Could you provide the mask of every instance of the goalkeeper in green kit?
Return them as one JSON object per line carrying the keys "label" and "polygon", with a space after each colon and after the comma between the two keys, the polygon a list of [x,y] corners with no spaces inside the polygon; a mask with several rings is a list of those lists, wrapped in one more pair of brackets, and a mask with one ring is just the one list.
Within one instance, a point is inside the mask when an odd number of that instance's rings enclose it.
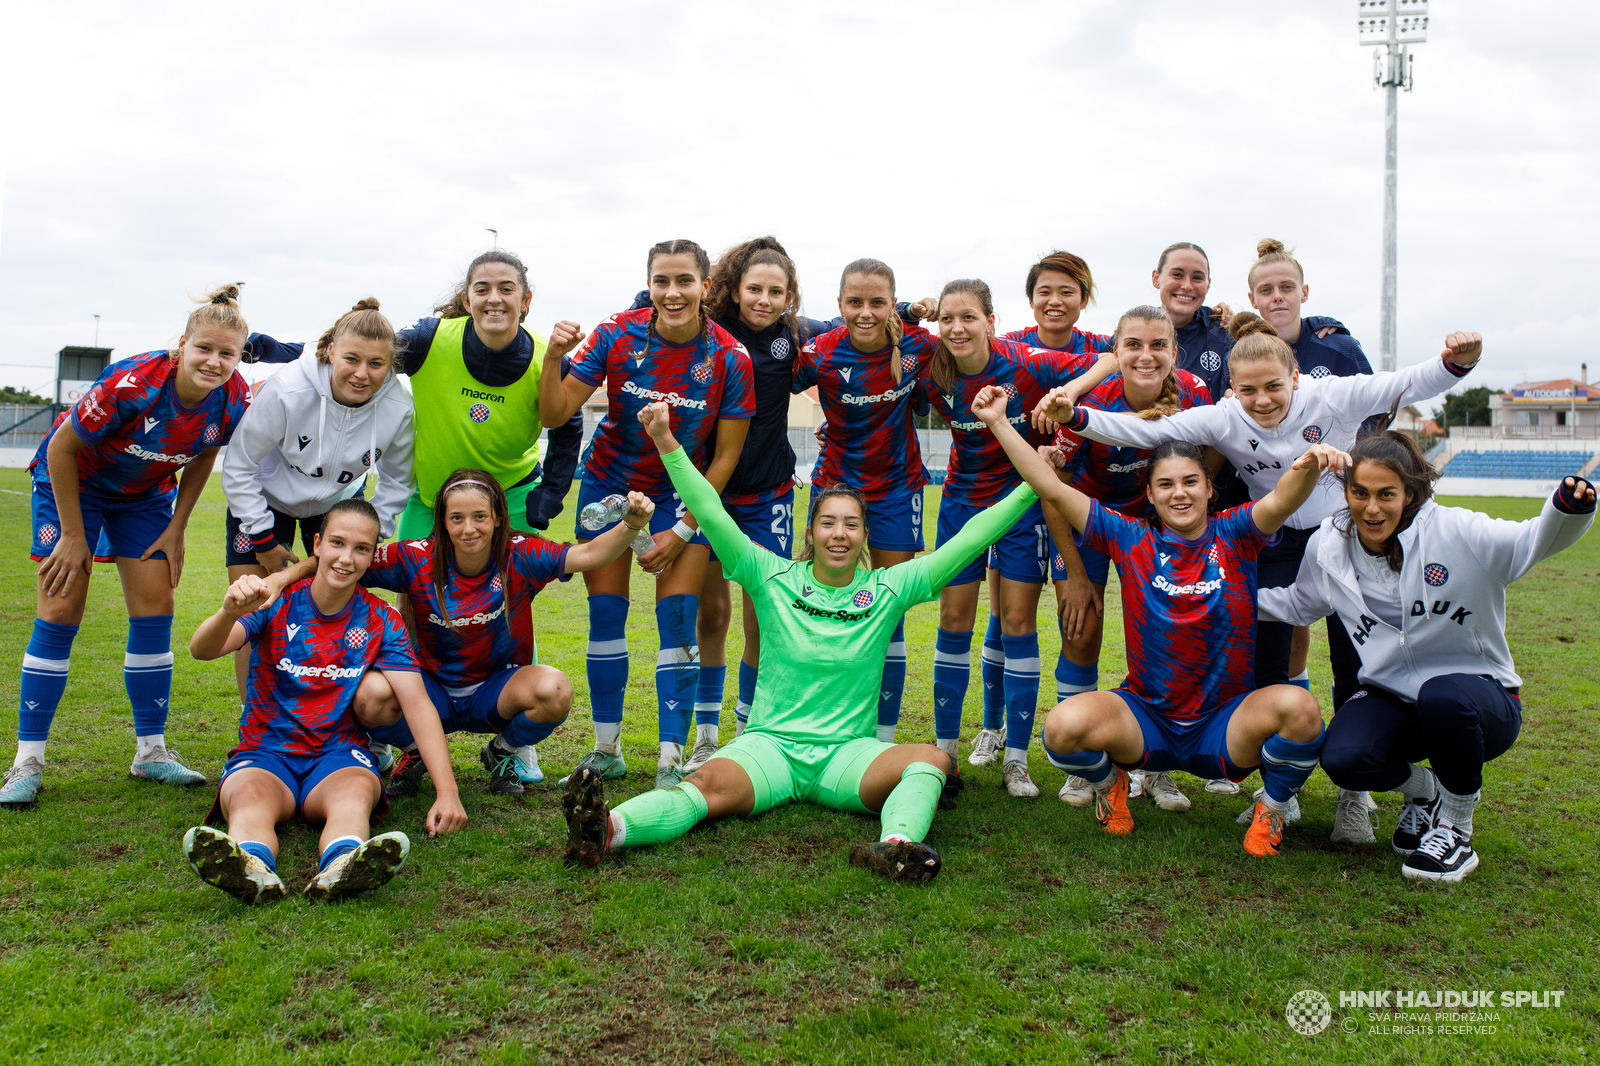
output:
{"label": "goalkeeper in green kit", "polygon": [[782,559],[747,539],[671,433],[669,406],[657,401],[639,413],[687,510],[695,516],[729,577],[749,593],[761,625],[760,678],[746,730],[679,786],[645,793],[609,810],[599,775],[585,766],[570,776],[562,802],[568,827],[567,862],[593,867],[607,850],[675,840],[704,819],[760,813],[786,802],[804,800],[858,814],[878,813],[883,824],[879,841],[854,847],[849,859],[898,881],[928,882],[940,869],[939,853],[923,842],[953,764],[934,744],[891,744],[876,740],[878,688],[886,646],[908,608],[937,598],[942,586],[1007,530],[1037,499],[1025,484],[978,516],[933,554],[881,569],[861,568],[868,536],[866,506],[855,491],[839,484],[817,491],[812,499],[806,547],[799,560]]}

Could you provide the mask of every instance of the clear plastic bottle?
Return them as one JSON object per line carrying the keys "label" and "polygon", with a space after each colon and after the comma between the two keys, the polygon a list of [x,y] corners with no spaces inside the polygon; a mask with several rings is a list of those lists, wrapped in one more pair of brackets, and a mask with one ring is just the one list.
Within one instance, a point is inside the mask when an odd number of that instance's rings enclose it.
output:
{"label": "clear plastic bottle", "polygon": [[[629,509],[627,498],[622,494],[613,494],[584,506],[579,517],[579,526],[584,530],[593,531],[611,523],[620,521]],[[646,527],[640,530],[629,545],[636,554],[641,556],[654,548],[654,539]]]}

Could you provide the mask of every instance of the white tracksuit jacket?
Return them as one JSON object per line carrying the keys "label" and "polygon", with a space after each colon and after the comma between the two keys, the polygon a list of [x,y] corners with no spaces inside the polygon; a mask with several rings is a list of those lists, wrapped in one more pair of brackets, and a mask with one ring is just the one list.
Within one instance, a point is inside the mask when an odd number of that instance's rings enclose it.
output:
{"label": "white tracksuit jacket", "polygon": [[274,521],[269,508],[300,518],[324,514],[338,501],[361,493],[372,456],[376,455],[378,484],[371,502],[380,515],[382,539],[392,535],[399,515],[414,490],[414,402],[393,371],[371,400],[359,407],[345,407],[331,395],[331,366],[317,362],[313,345],[308,344],[303,355],[262,384],[228,447],[223,464],[223,483],[228,505],[244,531],[255,536],[271,529]]}
{"label": "white tracksuit jacket", "polygon": [[[1195,407],[1155,420],[1081,407],[1089,422],[1079,435],[1115,446],[1149,449],[1174,437],[1200,446],[1213,446],[1235,466],[1256,501],[1263,498],[1311,444],[1324,443],[1348,452],[1364,419],[1389,411],[1398,398],[1402,406],[1443,393],[1467,372],[1439,357],[1395,372],[1319,379],[1302,374],[1285,417],[1275,428],[1264,428],[1249,416],[1236,398],[1223,399],[1213,405]],[[1309,498],[1285,524],[1294,529],[1311,529],[1344,505],[1342,491],[1335,477],[1323,476]]]}
{"label": "white tracksuit jacket", "polygon": [[1521,522],[1493,519],[1477,511],[1440,505],[1430,499],[1399,536],[1404,555],[1399,580],[1401,627],[1397,629],[1375,617],[1359,588],[1351,549],[1361,551],[1354,531],[1340,532],[1333,517],[1324,520],[1310,539],[1294,585],[1258,590],[1259,617],[1302,626],[1337,612],[1362,658],[1359,679],[1414,701],[1423,682],[1434,676],[1457,673],[1491,676],[1504,687],[1520,687],[1505,635],[1505,589],[1539,562],[1575,544],[1593,524],[1595,513],[1568,514],[1549,499],[1538,517]]}

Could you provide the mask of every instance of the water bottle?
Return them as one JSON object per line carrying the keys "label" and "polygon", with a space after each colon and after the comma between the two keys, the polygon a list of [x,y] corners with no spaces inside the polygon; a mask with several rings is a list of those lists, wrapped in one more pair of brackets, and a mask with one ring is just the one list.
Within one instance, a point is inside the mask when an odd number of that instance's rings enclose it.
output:
{"label": "water bottle", "polygon": [[[611,523],[620,521],[629,509],[626,497],[620,494],[613,494],[585,506],[580,513],[579,524],[585,530],[592,531]],[[654,540],[647,527],[640,530],[629,545],[636,555],[642,556],[654,548]]]}

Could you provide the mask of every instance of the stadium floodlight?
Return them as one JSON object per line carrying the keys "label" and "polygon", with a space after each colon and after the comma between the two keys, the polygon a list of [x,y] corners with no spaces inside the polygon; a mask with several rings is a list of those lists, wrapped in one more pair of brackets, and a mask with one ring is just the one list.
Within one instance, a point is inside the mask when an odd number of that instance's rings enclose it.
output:
{"label": "stadium floodlight", "polygon": [[1425,42],[1428,25],[1428,0],[1358,0],[1358,39],[1360,46],[1376,46],[1374,53],[1374,86],[1384,89],[1386,142],[1385,165],[1382,309],[1380,345],[1380,370],[1393,371],[1396,367],[1397,333],[1397,89],[1413,90],[1413,58],[1404,45]]}

